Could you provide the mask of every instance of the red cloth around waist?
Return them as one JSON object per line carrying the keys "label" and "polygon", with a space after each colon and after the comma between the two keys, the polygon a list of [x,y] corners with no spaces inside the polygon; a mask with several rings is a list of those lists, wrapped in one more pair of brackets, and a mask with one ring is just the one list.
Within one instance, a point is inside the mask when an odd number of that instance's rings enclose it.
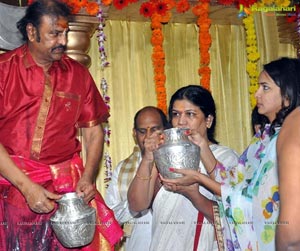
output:
{"label": "red cloth around waist", "polygon": [[[72,159],[55,165],[46,165],[32,160],[17,156],[10,156],[15,163],[25,174],[29,176],[32,181],[42,185],[50,181],[53,181],[54,190],[58,193],[74,192],[77,184],[84,170],[82,159],[77,154]],[[98,190],[95,197],[91,202],[91,205],[97,210],[97,223],[96,228],[103,236],[107,240],[111,246],[115,245],[123,235],[122,229],[115,218],[112,210],[108,208]],[[9,181],[0,176],[0,185],[12,185]],[[88,245],[85,250],[94,250],[92,249],[88,249]]]}

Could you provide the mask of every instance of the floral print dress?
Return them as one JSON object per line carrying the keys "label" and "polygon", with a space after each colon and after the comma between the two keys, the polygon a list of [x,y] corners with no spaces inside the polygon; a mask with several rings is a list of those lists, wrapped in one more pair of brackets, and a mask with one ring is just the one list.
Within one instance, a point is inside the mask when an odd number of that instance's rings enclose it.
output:
{"label": "floral print dress", "polygon": [[259,133],[254,136],[249,146],[239,158],[239,164],[234,168],[228,170],[220,164],[218,167],[217,175],[222,178],[222,196],[219,200],[220,214],[222,223],[225,249],[230,251],[235,250],[249,251],[252,250],[271,251],[275,250],[275,232],[279,211],[278,175],[277,170],[276,144],[279,128],[277,128],[272,136],[268,135],[271,127],[267,125],[262,135]]}

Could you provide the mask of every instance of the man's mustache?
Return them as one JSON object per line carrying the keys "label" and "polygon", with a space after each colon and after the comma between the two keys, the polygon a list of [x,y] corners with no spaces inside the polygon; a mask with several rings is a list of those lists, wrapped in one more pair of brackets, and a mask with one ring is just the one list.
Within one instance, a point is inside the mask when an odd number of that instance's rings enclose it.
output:
{"label": "man's mustache", "polygon": [[66,46],[62,45],[58,45],[60,46],[57,46],[53,48],[52,48],[51,52],[52,52],[57,49],[61,49],[65,51],[66,50]]}

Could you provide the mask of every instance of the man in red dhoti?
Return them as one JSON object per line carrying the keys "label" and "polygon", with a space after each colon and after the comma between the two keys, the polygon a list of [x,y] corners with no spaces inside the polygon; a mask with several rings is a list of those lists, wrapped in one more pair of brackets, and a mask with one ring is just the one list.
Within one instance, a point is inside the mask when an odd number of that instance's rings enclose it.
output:
{"label": "man in red dhoti", "polygon": [[[0,250],[28,250],[32,251],[47,250],[66,250],[55,237],[49,221],[57,206],[55,200],[60,199],[63,193],[74,191],[87,202],[96,208],[98,217],[95,236],[93,242],[80,250],[113,250],[113,246],[122,237],[122,230],[116,221],[112,212],[105,204],[101,196],[96,189],[95,182],[103,146],[103,132],[101,123],[106,121],[109,115],[108,110],[90,74],[86,68],[64,54],[66,48],[68,27],[68,17],[70,12],[67,6],[60,1],[52,0],[38,0],[28,7],[25,15],[17,24],[25,42],[22,46],[13,50],[0,55]],[[81,145],[76,136],[78,128],[82,128],[87,154],[86,162],[84,167],[80,157]]]}

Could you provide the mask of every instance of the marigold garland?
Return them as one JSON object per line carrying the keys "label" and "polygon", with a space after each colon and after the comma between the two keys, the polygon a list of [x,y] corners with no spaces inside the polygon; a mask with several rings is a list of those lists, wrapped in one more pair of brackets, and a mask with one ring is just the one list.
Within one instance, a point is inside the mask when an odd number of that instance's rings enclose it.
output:
{"label": "marigold garland", "polygon": [[246,68],[250,81],[249,92],[250,100],[250,104],[252,109],[254,108],[256,104],[256,100],[254,96],[254,94],[256,91],[258,87],[258,76],[259,76],[257,63],[260,57],[257,46],[257,39],[256,35],[255,28],[253,13],[250,13],[248,16],[243,19],[243,23],[245,28],[246,34],[246,41],[247,63]]}
{"label": "marigold garland", "polygon": [[192,12],[193,10],[194,15],[198,16],[197,23],[199,30],[198,40],[199,40],[200,63],[200,67],[197,73],[201,76],[200,85],[209,90],[210,90],[210,79],[211,69],[209,68],[210,60],[210,55],[209,50],[212,42],[210,32],[209,34],[209,29],[211,25],[211,21],[209,17],[209,1],[207,0],[200,0],[198,4],[197,5],[193,7]]}
{"label": "marigold garland", "polygon": [[161,15],[156,12],[154,12],[151,17],[151,23],[152,33],[151,42],[153,46],[152,56],[152,60],[154,71],[154,77],[155,87],[157,98],[157,107],[161,109],[166,115],[167,111],[167,98],[165,84],[166,79],[164,67],[165,65],[165,54],[163,48],[163,43],[162,20]]}
{"label": "marigold garland", "polygon": [[98,13],[100,7],[98,3],[92,1],[82,0],[62,0],[62,2],[64,2],[69,6],[71,7],[72,13],[72,14],[76,14],[80,12],[82,9],[86,11],[87,14],[94,16]]}
{"label": "marigold garland", "polygon": [[[151,28],[152,30],[151,43],[153,47],[152,54],[152,61],[154,73],[155,90],[157,97],[157,107],[161,109],[165,113],[167,113],[167,97],[165,85],[166,80],[165,71],[165,55],[163,47],[163,42],[164,38],[162,30],[162,24],[166,23],[170,20],[171,14],[170,10],[176,6],[175,2],[171,0],[158,1],[154,1],[150,0],[150,1],[142,3],[140,9],[140,14],[151,19]],[[187,5],[182,2],[187,0],[180,0],[182,1],[180,9],[183,12]]]}
{"label": "marigold garland", "polygon": [[[96,16],[100,9],[100,4],[94,1],[82,0],[62,0],[60,1],[65,3],[70,7],[72,14],[77,14],[82,11],[84,11],[89,15]],[[101,3],[106,6],[107,6],[111,4],[112,0],[105,0]],[[28,0],[28,5],[29,5],[36,1],[34,0]]]}

